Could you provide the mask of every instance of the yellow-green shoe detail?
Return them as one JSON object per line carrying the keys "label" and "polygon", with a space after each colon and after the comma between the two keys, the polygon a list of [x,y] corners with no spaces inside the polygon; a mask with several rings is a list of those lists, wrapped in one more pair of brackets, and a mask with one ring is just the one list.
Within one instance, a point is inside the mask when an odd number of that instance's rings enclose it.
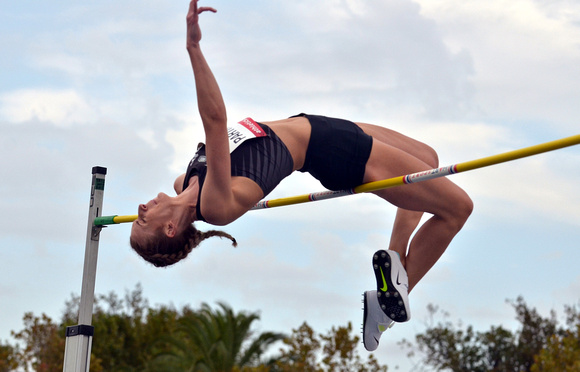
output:
{"label": "yellow-green shoe detail", "polygon": [[384,275],[382,268],[380,266],[380,271],[383,283],[383,287],[379,289],[384,292],[387,292],[388,288],[387,282]]}
{"label": "yellow-green shoe detail", "polygon": [[373,255],[372,264],[376,280],[378,301],[381,309],[388,318],[396,322],[404,322],[410,320],[410,310],[408,300],[408,276],[397,252],[390,250],[379,250]]}

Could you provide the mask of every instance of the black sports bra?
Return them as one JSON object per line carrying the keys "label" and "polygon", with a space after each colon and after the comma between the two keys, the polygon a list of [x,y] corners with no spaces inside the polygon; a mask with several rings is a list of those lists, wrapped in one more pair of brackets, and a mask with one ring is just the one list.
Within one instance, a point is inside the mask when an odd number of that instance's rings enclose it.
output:
{"label": "black sports bra", "polygon": [[[266,125],[258,123],[267,135],[263,137],[252,138],[245,141],[230,154],[231,164],[231,175],[249,178],[258,184],[266,197],[283,179],[292,173],[294,164],[290,153],[283,141]],[[207,171],[205,144],[199,144],[196,152],[187,168],[183,186],[183,191],[187,188],[191,177],[198,175],[199,191],[196,211],[198,220],[206,221],[201,213],[201,194]]]}

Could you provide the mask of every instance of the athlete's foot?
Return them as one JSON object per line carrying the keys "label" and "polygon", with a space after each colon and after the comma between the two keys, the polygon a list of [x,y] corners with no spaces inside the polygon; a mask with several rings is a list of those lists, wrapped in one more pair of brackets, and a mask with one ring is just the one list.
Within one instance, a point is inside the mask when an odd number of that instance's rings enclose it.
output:
{"label": "athlete's foot", "polygon": [[394,325],[393,320],[386,316],[381,309],[377,297],[377,292],[374,290],[370,291],[363,292],[363,325],[362,329],[363,335],[363,342],[364,346],[367,351],[372,351],[376,350],[379,344],[379,340],[383,332]]}
{"label": "athlete's foot", "polygon": [[404,322],[410,320],[410,309],[408,301],[408,279],[407,274],[396,252],[391,250],[379,250],[373,256],[373,267],[377,284],[377,297],[380,307],[387,317],[396,322]]}

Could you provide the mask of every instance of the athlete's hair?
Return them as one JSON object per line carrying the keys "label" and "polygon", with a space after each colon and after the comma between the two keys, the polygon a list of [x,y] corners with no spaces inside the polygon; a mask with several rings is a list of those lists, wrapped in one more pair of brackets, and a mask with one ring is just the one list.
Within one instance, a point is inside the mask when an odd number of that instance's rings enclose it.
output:
{"label": "athlete's hair", "polygon": [[197,230],[193,224],[188,224],[184,231],[180,234],[170,238],[160,231],[156,239],[146,239],[140,243],[131,237],[130,242],[131,247],[143,258],[157,267],[163,267],[172,265],[183,259],[204,240],[214,236],[227,238],[231,240],[234,247],[238,246],[236,240],[230,235],[222,231],[214,230],[210,230],[204,232]]}

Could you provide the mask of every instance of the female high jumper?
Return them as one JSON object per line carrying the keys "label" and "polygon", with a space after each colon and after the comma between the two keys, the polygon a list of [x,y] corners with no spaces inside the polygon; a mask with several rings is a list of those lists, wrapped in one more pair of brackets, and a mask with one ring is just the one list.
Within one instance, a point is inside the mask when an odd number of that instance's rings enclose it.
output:
{"label": "female high jumper", "polygon": [[[130,241],[134,250],[146,260],[158,267],[171,265],[186,257],[202,240],[212,236],[228,237],[236,245],[235,239],[226,233],[214,230],[201,233],[192,223],[201,220],[214,225],[227,225],[242,216],[276,187],[280,181],[295,171],[308,172],[330,190],[351,189],[361,184],[431,169],[438,167],[438,156],[430,146],[384,127],[315,115],[301,114],[277,121],[257,122],[249,117],[228,126],[225,105],[218,85],[200,47],[201,33],[198,21],[200,14],[207,11],[216,12],[212,7],[197,7],[197,0],[191,0],[187,17],[186,45],[194,74],[198,106],[206,138],[205,145],[200,144],[185,172],[175,180],[174,187],[177,194],[174,198],[160,192],[153,200],[138,206],[138,219],[133,222]],[[419,183],[374,191],[377,196],[398,207],[388,249],[375,252],[372,262],[378,289],[364,292],[363,343],[368,351],[377,349],[380,335],[395,322],[410,320],[408,294],[437,261],[471,214],[473,205],[468,195],[445,177]],[[433,214],[418,230],[411,240],[424,212]]]}

